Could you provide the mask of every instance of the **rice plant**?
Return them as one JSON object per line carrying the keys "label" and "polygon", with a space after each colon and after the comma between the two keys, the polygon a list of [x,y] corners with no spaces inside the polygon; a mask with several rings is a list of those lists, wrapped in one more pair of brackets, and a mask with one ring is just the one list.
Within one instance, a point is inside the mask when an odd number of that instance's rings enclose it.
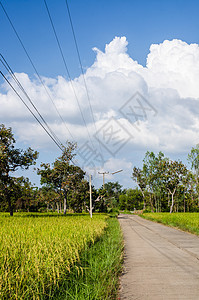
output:
{"label": "rice plant", "polygon": [[51,214],[17,214],[12,218],[3,212],[0,216],[0,299],[41,299],[48,298],[52,291],[58,288],[63,279],[69,276],[71,268],[75,263],[79,261],[79,255],[87,246],[95,241],[103,232],[106,226],[106,215],[94,215],[92,219],[87,215],[62,216]]}
{"label": "rice plant", "polygon": [[169,226],[176,227],[182,230],[186,231],[199,235],[199,213],[171,213],[173,214],[167,213],[146,213],[142,215],[140,215],[144,218],[161,223],[162,223]]}

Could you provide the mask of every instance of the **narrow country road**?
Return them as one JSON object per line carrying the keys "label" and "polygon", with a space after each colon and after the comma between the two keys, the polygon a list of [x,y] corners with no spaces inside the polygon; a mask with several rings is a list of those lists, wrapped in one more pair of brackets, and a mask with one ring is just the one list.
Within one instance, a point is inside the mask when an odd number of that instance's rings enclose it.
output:
{"label": "narrow country road", "polygon": [[137,299],[146,300],[173,300],[177,299],[182,300],[199,300],[199,238],[191,234],[143,219],[135,215],[119,215],[118,218],[124,235],[125,247],[124,270],[121,279],[120,299],[137,300]]}

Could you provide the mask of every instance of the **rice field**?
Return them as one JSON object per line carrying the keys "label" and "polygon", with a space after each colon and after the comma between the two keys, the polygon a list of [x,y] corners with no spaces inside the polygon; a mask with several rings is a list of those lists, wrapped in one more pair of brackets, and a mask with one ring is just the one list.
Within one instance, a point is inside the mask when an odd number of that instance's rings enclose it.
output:
{"label": "rice field", "polygon": [[173,214],[167,213],[144,213],[141,217],[164,224],[169,226],[176,227],[182,230],[187,231],[191,233],[199,235],[199,213],[171,213]]}
{"label": "rice field", "polygon": [[[80,253],[87,247],[102,235],[106,226],[106,215],[93,215],[92,219],[87,215],[74,215],[36,214],[17,213],[12,217],[5,213],[0,213],[0,299],[48,299],[51,294],[58,288],[63,279],[69,276],[71,268],[78,262]],[[80,268],[78,272],[84,272]]]}

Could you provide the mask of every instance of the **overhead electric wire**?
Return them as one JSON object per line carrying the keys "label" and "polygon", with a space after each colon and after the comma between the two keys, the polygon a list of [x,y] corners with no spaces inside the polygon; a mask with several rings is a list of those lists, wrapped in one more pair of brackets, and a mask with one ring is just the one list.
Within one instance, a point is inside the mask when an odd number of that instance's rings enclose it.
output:
{"label": "overhead electric wire", "polygon": [[53,100],[46,87],[33,62],[20,37],[15,28],[13,23],[12,22],[10,18],[1,1],[0,0],[0,4],[10,24],[22,47],[32,66],[42,85],[51,101],[56,111],[64,125],[71,137],[74,141],[74,138],[68,127],[67,127],[65,122],[59,112]]}
{"label": "overhead electric wire", "polygon": [[44,0],[45,5],[50,21],[55,37],[58,45],[59,50],[61,54],[62,59],[67,73],[67,75],[70,81],[70,84],[74,94],[79,108],[83,122],[87,130],[87,133],[93,147],[94,147],[93,144],[85,119],[79,102],[77,95],[75,91],[74,85],[73,85],[71,76],[70,75],[69,69],[68,69],[66,61],[61,47],[55,27],[50,13],[46,0]]}
{"label": "overhead electric wire", "polygon": [[59,148],[62,152],[63,150],[63,149],[54,138],[43,125],[36,115],[34,113],[29,107],[23,99],[16,90],[10,82],[2,72],[0,70],[0,73],[4,79],[9,85],[15,93],[26,107],[33,116],[42,127],[48,135],[54,142]]}
{"label": "overhead electric wire", "polygon": [[51,134],[57,142],[58,143],[61,145],[62,145],[61,141],[59,139],[49,126],[48,124],[43,117],[39,111],[36,106],[31,99],[19,81],[14,73],[6,60],[3,56],[4,55],[0,54],[0,61],[3,65],[5,68],[9,73],[15,82],[24,94],[31,104],[38,114],[41,119],[44,123],[50,132]]}
{"label": "overhead electric wire", "polygon": [[[91,113],[93,121],[95,128],[95,132],[97,136],[97,131],[96,124],[92,107],[90,98],[86,81],[83,70],[83,68],[81,60],[80,53],[76,37],[74,28],[70,11],[69,7],[68,2],[69,1],[65,0],[66,5],[68,14],[73,36],[76,49],[79,62],[84,83],[88,100]],[[103,158],[101,146],[99,141],[98,139],[99,147],[100,151]]]}

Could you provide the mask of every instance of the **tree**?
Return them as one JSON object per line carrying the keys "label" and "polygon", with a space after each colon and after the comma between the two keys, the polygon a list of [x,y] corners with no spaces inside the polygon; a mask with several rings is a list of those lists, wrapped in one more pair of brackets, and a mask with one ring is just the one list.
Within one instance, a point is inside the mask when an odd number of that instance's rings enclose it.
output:
{"label": "tree", "polygon": [[127,210],[128,208],[127,195],[126,194],[123,194],[119,195],[119,209],[122,210]]}
{"label": "tree", "polygon": [[170,207],[170,213],[172,213],[174,204],[174,196],[178,187],[182,184],[183,184],[183,181],[187,174],[187,169],[185,165],[180,161],[178,161],[164,160],[159,163],[159,172],[162,182],[164,186],[171,195],[172,199],[172,201]]}
{"label": "tree", "polygon": [[135,182],[136,181],[142,193],[144,202],[144,206],[143,209],[147,208],[146,207],[145,192],[147,185],[147,179],[144,173],[140,168],[134,167],[133,169],[132,178]]}
{"label": "tree", "polygon": [[193,146],[190,153],[189,155],[188,153],[188,160],[191,165],[191,169],[194,170],[195,176],[196,185],[196,189],[198,197],[198,208],[199,206],[199,144],[197,144],[195,148]]}
{"label": "tree", "polygon": [[[76,206],[77,202],[81,199],[83,201],[81,197],[79,197],[80,188],[81,182],[84,178],[85,172],[79,167],[72,164],[72,161],[75,155],[76,143],[67,142],[67,147],[64,148],[61,156],[55,160],[51,167],[50,164],[41,164],[41,169],[38,169],[38,174],[41,175],[41,184],[51,187],[60,195],[58,201],[60,205],[63,201],[64,207],[64,214],[66,214],[66,210],[70,207],[76,210]],[[71,203],[69,203],[69,197],[70,195]],[[76,201],[72,200],[76,199]],[[79,204],[78,207],[79,210]]]}
{"label": "tree", "polygon": [[121,194],[122,190],[122,185],[121,185],[117,182],[107,182],[106,184],[105,182],[104,188],[106,192],[106,200],[107,204],[110,209],[115,208],[117,208],[119,204],[119,195]]}
{"label": "tree", "polygon": [[[165,158],[163,153],[160,151],[157,155],[157,156],[152,152],[147,151],[144,158],[143,163],[143,174],[146,179],[146,183],[149,195],[149,199],[151,207],[152,213],[154,210],[154,206],[158,207],[157,206],[157,197],[160,193],[162,189],[161,175],[159,167],[160,162],[168,160],[168,158]],[[154,197],[155,203],[153,203],[153,199]]]}
{"label": "tree", "polygon": [[15,195],[18,193],[18,195],[16,203],[16,209],[19,209],[24,210],[29,212],[31,206],[34,205],[36,194],[35,188],[31,183],[28,178],[24,178],[23,176],[20,177],[15,179],[16,181],[15,188],[17,192]]}
{"label": "tree", "polygon": [[21,149],[17,149],[14,147],[15,141],[11,128],[6,128],[2,123],[0,126],[0,184],[2,191],[3,189],[4,198],[7,203],[9,207],[10,216],[14,215],[13,214],[13,209],[16,201],[13,197],[14,188],[16,185],[14,178],[10,174],[14,172],[19,168],[24,169],[28,169],[31,165],[35,164],[36,160],[38,157],[38,152],[33,150],[29,147],[25,152]]}
{"label": "tree", "polygon": [[127,209],[132,211],[132,210],[136,209],[137,210],[142,209],[143,205],[143,196],[141,190],[140,191],[137,187],[136,189],[128,189],[127,192],[126,197],[127,195]]}
{"label": "tree", "polygon": [[191,164],[191,168],[195,170],[196,173],[199,173],[199,144],[197,144],[195,148],[193,146],[190,153],[189,155],[188,153],[188,160]]}
{"label": "tree", "polygon": [[[43,186],[37,191],[37,195],[36,199],[37,201],[37,205],[40,206],[40,210],[46,209],[47,211],[47,213],[50,209],[55,210],[54,208],[55,208],[57,201],[58,198],[59,200],[59,194],[54,190],[52,186]],[[59,206],[58,208],[58,213],[59,211]]]}
{"label": "tree", "polygon": [[69,204],[69,208],[73,210],[75,212],[81,213],[83,209],[89,211],[89,204],[90,198],[89,189],[89,185],[88,181],[82,178],[82,180],[77,180],[75,184],[73,184],[73,189],[71,185],[71,189],[70,192],[71,196]]}
{"label": "tree", "polygon": [[136,209],[137,210],[142,209],[143,207],[143,196],[141,190],[140,190],[137,188],[133,189],[128,189],[126,192],[126,194],[121,194],[119,197],[119,199],[120,209],[125,210],[123,209],[127,210],[132,211]]}

